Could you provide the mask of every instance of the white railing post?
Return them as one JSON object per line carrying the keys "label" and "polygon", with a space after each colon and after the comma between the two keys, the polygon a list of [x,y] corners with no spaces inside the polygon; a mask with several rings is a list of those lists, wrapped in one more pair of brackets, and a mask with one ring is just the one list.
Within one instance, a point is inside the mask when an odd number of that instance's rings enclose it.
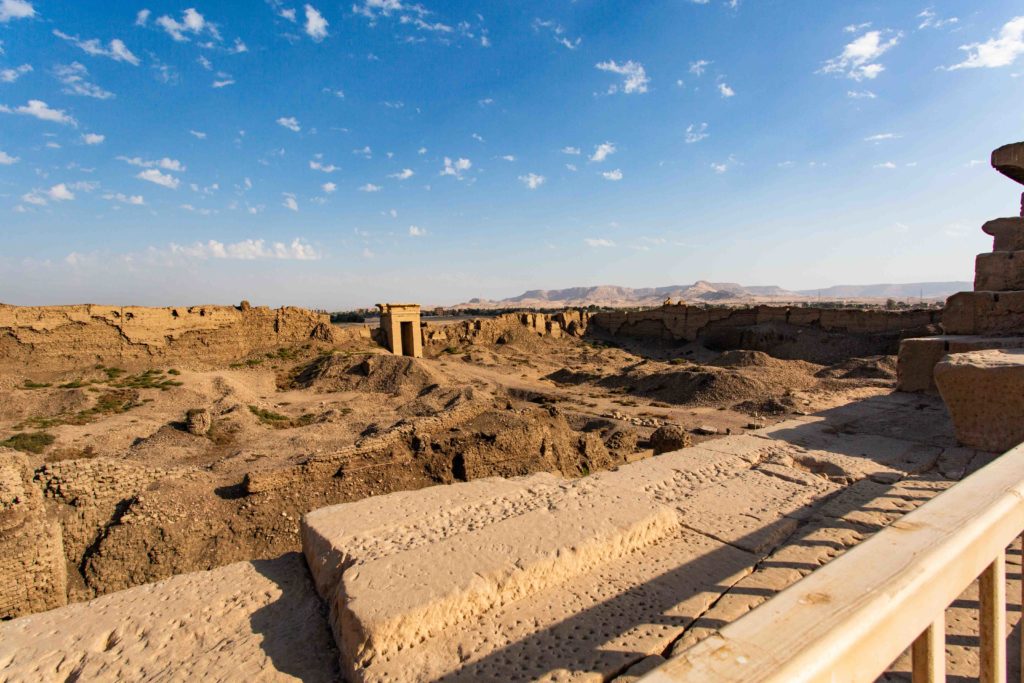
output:
{"label": "white railing post", "polygon": [[980,649],[980,683],[1006,683],[1006,602],[1005,579],[1005,552],[1000,552],[994,560],[983,572],[979,578],[979,596],[980,600],[979,627]]}
{"label": "white railing post", "polygon": [[945,680],[945,614],[944,612],[917,637],[912,646],[912,683],[937,683]]}

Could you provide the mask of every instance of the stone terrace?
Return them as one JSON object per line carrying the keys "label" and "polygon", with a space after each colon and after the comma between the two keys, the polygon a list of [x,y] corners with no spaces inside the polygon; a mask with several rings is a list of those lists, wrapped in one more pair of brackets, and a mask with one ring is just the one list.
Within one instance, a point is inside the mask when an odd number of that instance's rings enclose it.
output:
{"label": "stone terrace", "polygon": [[[305,580],[293,557],[266,563],[243,563],[127,590],[93,601],[0,624],[0,680],[62,680],[78,671],[92,679],[157,678],[179,666],[217,680],[256,670],[258,680],[335,679],[338,665],[351,681],[625,680],[734,619],[991,460],[991,454],[957,447],[942,402],[931,396],[891,394],[785,422],[753,435],[730,436],[570,482],[547,474],[512,480],[490,479],[372,498],[311,512],[304,521],[304,550],[314,581]],[[160,630],[192,635],[170,647]],[[292,634],[295,618],[267,616],[300,613],[302,637]]]}

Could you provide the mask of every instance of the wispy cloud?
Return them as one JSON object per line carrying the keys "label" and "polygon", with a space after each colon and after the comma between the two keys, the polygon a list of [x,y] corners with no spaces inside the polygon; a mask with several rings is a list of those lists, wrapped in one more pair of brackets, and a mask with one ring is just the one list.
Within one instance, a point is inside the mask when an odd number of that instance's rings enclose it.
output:
{"label": "wispy cloud", "polygon": [[699,77],[706,71],[707,67],[711,65],[711,61],[701,59],[694,62],[691,62],[689,66],[689,72]]}
{"label": "wispy cloud", "polygon": [[158,168],[171,171],[179,172],[183,172],[187,169],[179,160],[166,157],[155,160],[147,160],[140,157],[134,157],[118,156],[117,159],[131,165],[143,168]]}
{"label": "wispy cloud", "polygon": [[414,170],[407,168],[405,168],[400,171],[387,176],[390,178],[394,178],[400,180],[407,180],[415,175]]}
{"label": "wispy cloud", "polygon": [[427,235],[427,230],[418,226],[414,225],[410,225],[408,229],[408,234],[413,237],[421,237]]}
{"label": "wispy cloud", "polygon": [[450,157],[444,157],[444,166],[439,175],[446,176],[452,176],[461,180],[464,172],[468,171],[472,167],[472,163],[469,159],[463,158],[459,158],[453,161]]}
{"label": "wispy cloud", "polygon": [[942,18],[938,16],[933,7],[929,7],[918,14],[917,18],[921,20],[918,27],[919,30],[931,28],[938,29],[951,25],[957,24],[960,20],[956,17]]}
{"label": "wispy cloud", "polygon": [[36,17],[36,12],[31,2],[24,0],[0,0],[0,23],[6,23],[14,19],[30,19]]}
{"label": "wispy cloud", "polygon": [[722,82],[717,85],[721,97],[726,98],[730,98],[735,95],[735,91],[726,83]]}
{"label": "wispy cloud", "polygon": [[614,170],[603,172],[602,173],[603,178],[610,181],[619,181],[623,179],[623,172],[619,169],[614,169]]}
{"label": "wispy cloud", "polygon": [[597,69],[623,76],[622,84],[612,84],[606,92],[613,94],[620,92],[627,94],[640,93],[647,93],[650,80],[641,63],[630,60],[620,64],[613,60],[594,64]]}
{"label": "wispy cloud", "polygon": [[211,259],[254,260],[276,259],[285,260],[318,260],[323,256],[311,245],[301,238],[295,238],[290,243],[280,242],[268,242],[263,239],[248,239],[233,243],[225,243],[215,240],[194,243],[190,245],[179,245],[172,242],[165,250],[173,256],[204,260]]}
{"label": "wispy cloud", "polygon": [[220,34],[215,24],[206,21],[205,17],[193,8],[188,8],[183,12],[181,22],[165,14],[154,22],[176,41],[181,42],[186,42],[190,40],[189,35],[196,37],[206,33],[216,40],[220,40]]}
{"label": "wispy cloud", "polygon": [[890,140],[898,139],[902,138],[902,135],[893,133],[879,133],[864,138],[864,141],[869,142],[878,142]]}
{"label": "wispy cloud", "polygon": [[125,62],[136,66],[140,64],[140,59],[130,51],[122,40],[118,39],[110,40],[107,47],[103,46],[102,42],[98,39],[83,40],[76,36],[69,35],[55,29],[52,34],[74,45],[88,54],[94,56],[103,56],[121,62]]}
{"label": "wispy cloud", "polygon": [[170,174],[166,174],[161,172],[155,168],[150,168],[140,172],[135,176],[139,179],[153,183],[169,189],[177,189],[180,184],[180,180]]}
{"label": "wispy cloud", "polygon": [[114,98],[115,94],[87,80],[88,72],[87,68],[80,63],[74,62],[69,65],[56,65],[53,72],[58,81],[64,85],[62,92],[73,95],[89,97],[102,100]]}
{"label": "wispy cloud", "polygon": [[105,141],[105,136],[101,134],[91,133],[87,133],[81,136],[82,142],[87,145],[99,145]]}
{"label": "wispy cloud", "polygon": [[20,158],[11,155],[1,150],[0,151],[0,165],[12,165],[20,161]]}
{"label": "wispy cloud", "polygon": [[301,127],[296,117],[281,117],[276,120],[277,124],[294,132],[301,132]]}
{"label": "wispy cloud", "polygon": [[552,20],[542,20],[536,17],[532,23],[532,28],[536,31],[546,30],[550,32],[556,42],[570,50],[574,50],[578,48],[582,42],[582,38],[578,37],[574,39],[568,37],[563,26]]}
{"label": "wispy cloud", "polygon": [[615,242],[609,239],[603,238],[584,238],[584,242],[590,247],[605,248],[615,247]]}
{"label": "wispy cloud", "polygon": [[13,83],[19,79],[22,76],[33,71],[33,67],[28,64],[24,64],[17,67],[4,69],[0,70],[0,83]]}
{"label": "wispy cloud", "polygon": [[699,124],[690,124],[685,131],[685,142],[688,144],[696,143],[709,137],[708,129],[708,125],[705,121]]}
{"label": "wispy cloud", "polygon": [[366,183],[358,188],[360,192],[373,193],[382,191],[383,187],[372,183]]}

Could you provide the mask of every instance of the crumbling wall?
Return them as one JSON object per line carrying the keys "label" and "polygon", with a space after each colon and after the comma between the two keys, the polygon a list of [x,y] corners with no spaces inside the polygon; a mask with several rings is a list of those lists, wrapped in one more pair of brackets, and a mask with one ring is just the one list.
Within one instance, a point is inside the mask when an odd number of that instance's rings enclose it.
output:
{"label": "crumbling wall", "polygon": [[612,311],[593,314],[588,320],[588,333],[600,337],[626,337],[667,344],[698,342],[719,350],[744,349],[763,351],[779,358],[825,363],[833,363],[852,356],[895,354],[901,338],[931,333],[940,322],[941,310],[896,311],[760,306],[745,308],[709,308],[680,305],[667,305],[660,308],[641,311]]}
{"label": "crumbling wall", "polygon": [[453,323],[439,324],[427,323],[423,329],[425,343],[430,344],[465,343],[488,344],[505,343],[524,335],[550,336],[556,338],[566,335],[581,337],[585,333],[591,313],[581,310],[568,309],[556,314],[549,314],[529,312],[509,313],[487,318],[480,318]]}
{"label": "crumbling wall", "polygon": [[25,370],[62,371],[93,364],[115,365],[130,368],[164,362],[199,368],[223,364],[246,356],[312,340],[333,342],[344,333],[332,325],[328,315],[293,307],[251,307],[244,301],[241,306],[202,306],[157,308],[128,306],[108,306],[88,304],[68,306],[23,307],[0,304],[0,371],[16,372]]}
{"label": "crumbling wall", "polygon": [[7,449],[0,448],[0,620],[55,608],[67,604],[66,585],[66,570],[60,524],[48,516],[40,490],[32,482],[32,470],[27,457]]}

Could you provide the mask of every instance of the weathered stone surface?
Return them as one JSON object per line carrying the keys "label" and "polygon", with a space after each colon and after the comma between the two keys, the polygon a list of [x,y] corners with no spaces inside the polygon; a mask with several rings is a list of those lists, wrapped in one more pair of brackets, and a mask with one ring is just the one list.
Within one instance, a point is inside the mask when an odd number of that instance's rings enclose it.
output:
{"label": "weathered stone surface", "polygon": [[0,371],[23,371],[29,364],[45,370],[67,370],[89,366],[98,362],[126,367],[150,365],[159,361],[202,367],[229,362],[253,353],[271,351],[286,345],[304,343],[311,340],[328,341],[369,336],[369,327],[342,328],[330,325],[329,316],[300,308],[286,307],[275,309],[264,307],[202,306],[161,308],[86,304],[71,306],[25,307],[0,304]]}
{"label": "weathered stone surface", "polygon": [[934,380],[934,367],[947,354],[1001,348],[1024,348],[1024,336],[997,337],[970,335],[944,335],[933,337],[905,339],[901,342],[897,366],[897,391],[906,392],[937,392]]}
{"label": "weathered stone surface", "polygon": [[67,578],[60,525],[47,515],[41,490],[32,483],[33,471],[25,455],[0,447],[0,619],[11,618],[67,604],[66,589]]}
{"label": "weathered stone surface", "polygon": [[649,438],[650,444],[656,455],[681,449],[691,445],[692,440],[689,434],[681,427],[677,425],[663,425],[655,430]]}
{"label": "weathered stone surface", "polygon": [[323,606],[315,593],[300,555],[294,553],[278,559],[238,563],[210,571],[180,575],[157,583],[125,590],[87,602],[0,623],[0,681],[103,681],[192,680],[301,681],[333,683],[341,677]]}
{"label": "weathered stone surface", "polygon": [[956,430],[957,439],[965,446],[987,451],[1004,452],[1024,441],[1024,350],[1005,349],[949,355],[935,367],[936,384],[948,408]]}
{"label": "weathered stone surface", "polygon": [[943,313],[942,325],[946,334],[964,335],[1014,334],[1024,330],[1024,291],[996,292],[979,291],[957,293],[949,298]]}
{"label": "weathered stone surface", "polygon": [[190,409],[186,415],[186,427],[189,433],[202,436],[207,434],[212,426],[213,421],[211,412],[206,409]]}
{"label": "weathered stone surface", "polygon": [[993,237],[993,251],[1019,251],[1024,250],[1024,217],[1006,217],[987,221],[982,227],[983,232]]}
{"label": "weathered stone surface", "polygon": [[1001,292],[1024,289],[1024,251],[995,251],[995,252],[979,254],[976,258],[974,289],[978,291],[996,291]]}
{"label": "weathered stone surface", "polygon": [[991,155],[991,164],[994,169],[1016,182],[1024,184],[1024,141],[1001,146],[993,151]]}

